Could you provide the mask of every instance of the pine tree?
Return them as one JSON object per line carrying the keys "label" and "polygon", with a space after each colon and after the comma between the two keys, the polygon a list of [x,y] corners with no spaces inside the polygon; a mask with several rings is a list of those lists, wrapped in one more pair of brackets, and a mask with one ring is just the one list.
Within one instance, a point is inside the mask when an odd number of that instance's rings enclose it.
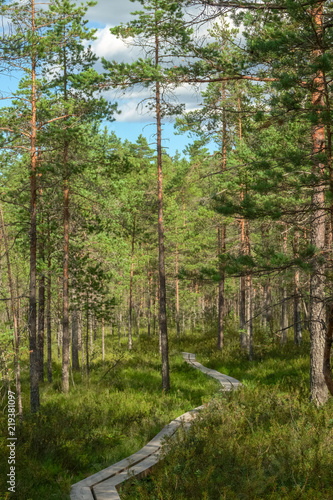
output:
{"label": "pine tree", "polygon": [[180,49],[185,50],[185,46],[188,39],[188,30],[185,29],[180,8],[177,2],[169,2],[165,0],[140,0],[144,10],[133,13],[138,18],[128,24],[111,29],[111,33],[124,38],[133,37],[135,44],[141,47],[145,55],[145,59],[140,59],[136,62],[131,64],[121,64],[104,62],[104,66],[109,72],[108,78],[111,85],[117,85],[124,88],[139,84],[153,87],[154,96],[151,100],[149,106],[153,110],[156,120],[156,142],[158,181],[158,227],[159,249],[159,324],[161,343],[162,369],[162,387],[165,392],[170,388],[169,371],[167,321],[166,298],[166,286],[164,236],[163,205],[162,119],[165,114],[172,114],[172,109],[164,102],[164,95],[166,90],[165,77],[168,67],[168,58],[178,57]]}

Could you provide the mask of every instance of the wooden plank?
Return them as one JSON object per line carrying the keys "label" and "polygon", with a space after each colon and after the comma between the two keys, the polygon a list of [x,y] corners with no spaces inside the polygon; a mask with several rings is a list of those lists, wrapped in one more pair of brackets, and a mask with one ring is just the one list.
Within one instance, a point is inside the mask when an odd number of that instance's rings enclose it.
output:
{"label": "wooden plank", "polygon": [[89,487],[73,485],[71,490],[70,495],[71,500],[94,500],[94,498],[91,490]]}
{"label": "wooden plank", "polygon": [[148,474],[152,468],[160,459],[159,453],[157,452],[144,460],[138,464],[131,467],[127,470],[122,472],[116,476],[96,485],[93,489],[95,498],[97,500],[110,500],[110,491],[117,486],[135,476],[138,478],[142,477]]}
{"label": "wooden plank", "polygon": [[[180,426],[189,427],[196,415],[204,406],[202,405],[183,414],[172,421],[167,425],[148,443],[139,451],[109,467],[98,472],[79,482],[72,486],[71,496],[71,500],[120,500],[116,487],[133,476],[140,477],[147,475],[152,468],[162,457],[161,452],[161,448],[166,438],[174,435]],[[237,380],[212,369],[206,368],[195,360],[195,354],[184,352],[182,354],[185,361],[192,366],[209,376],[219,381],[222,387],[222,390],[229,391],[236,389],[242,384]]]}

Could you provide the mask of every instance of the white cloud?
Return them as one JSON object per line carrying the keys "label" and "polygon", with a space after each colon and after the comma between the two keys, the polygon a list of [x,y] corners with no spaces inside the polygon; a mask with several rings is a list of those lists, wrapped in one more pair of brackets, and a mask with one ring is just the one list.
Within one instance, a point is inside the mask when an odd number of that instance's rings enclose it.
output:
{"label": "white cloud", "polygon": [[120,24],[121,22],[125,23],[129,21],[132,17],[130,13],[137,10],[140,10],[141,5],[137,2],[134,3],[129,0],[99,0],[97,5],[89,9],[87,13],[87,17],[90,21],[99,23],[104,24],[109,24],[114,26]]}
{"label": "white cloud", "polygon": [[[101,25],[96,32],[96,40],[92,42],[91,47],[98,57],[119,62],[131,62],[136,60],[140,56],[140,52],[138,48],[130,46],[129,39],[125,43],[120,39],[110,33],[110,28],[118,24],[127,22],[134,18],[129,13],[136,10],[141,10],[142,7],[139,2],[132,2],[129,0],[100,0],[97,6],[90,9],[87,14],[87,18],[93,22],[97,22]],[[152,121],[152,116],[146,107],[147,102],[145,100],[151,96],[150,91],[145,88],[136,87],[125,91],[115,90],[109,90],[104,93],[105,98],[113,102],[118,101],[118,110],[121,110],[121,114],[116,116],[116,121],[124,123],[148,123]],[[185,104],[187,111],[192,111],[199,108],[201,100],[200,92],[191,85],[183,85],[173,90],[173,98],[170,94],[171,101]],[[201,34],[208,30],[206,26],[200,28]],[[101,63],[98,63],[96,69],[103,71]]]}
{"label": "white cloud", "polygon": [[133,52],[133,50],[129,45],[125,43],[120,39],[110,33],[110,25],[108,25],[103,28],[97,30],[96,35],[97,39],[91,44],[92,49],[98,57],[103,57],[109,60],[116,60],[119,62],[130,59]]}

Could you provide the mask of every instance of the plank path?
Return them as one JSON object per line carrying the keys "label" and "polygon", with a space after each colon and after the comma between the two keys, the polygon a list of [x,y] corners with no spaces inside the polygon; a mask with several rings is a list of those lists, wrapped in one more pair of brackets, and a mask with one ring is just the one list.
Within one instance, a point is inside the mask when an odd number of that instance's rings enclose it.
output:
{"label": "plank path", "polygon": [[[124,459],[88,477],[73,485],[70,496],[71,500],[121,500],[117,489],[122,483],[135,476],[139,478],[145,477],[156,463],[163,458],[162,451],[162,445],[165,438],[174,435],[180,426],[189,427],[197,413],[204,407],[200,406],[185,413],[172,421],[167,425],[148,443],[139,451]],[[185,361],[195,368],[219,381],[223,391],[230,391],[238,388],[241,383],[234,378],[223,374],[217,371],[205,367],[195,360],[195,354],[183,352],[182,354]]]}

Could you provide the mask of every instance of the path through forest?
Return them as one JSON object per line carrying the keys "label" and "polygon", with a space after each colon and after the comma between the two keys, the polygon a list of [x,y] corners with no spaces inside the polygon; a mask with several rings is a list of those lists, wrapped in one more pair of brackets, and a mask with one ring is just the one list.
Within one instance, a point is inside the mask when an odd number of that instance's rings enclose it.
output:
{"label": "path through forest", "polygon": [[[135,476],[138,478],[145,477],[156,463],[162,458],[162,444],[167,437],[173,436],[180,427],[189,427],[197,413],[204,407],[201,406],[187,412],[173,420],[160,431],[150,442],[137,452],[115,464],[73,485],[71,493],[71,500],[121,500],[116,488],[130,478]],[[195,368],[219,381],[222,387],[221,391],[229,391],[237,389],[241,383],[234,378],[223,374],[217,371],[205,367],[195,360],[195,354],[183,352],[183,357],[186,362]]]}

